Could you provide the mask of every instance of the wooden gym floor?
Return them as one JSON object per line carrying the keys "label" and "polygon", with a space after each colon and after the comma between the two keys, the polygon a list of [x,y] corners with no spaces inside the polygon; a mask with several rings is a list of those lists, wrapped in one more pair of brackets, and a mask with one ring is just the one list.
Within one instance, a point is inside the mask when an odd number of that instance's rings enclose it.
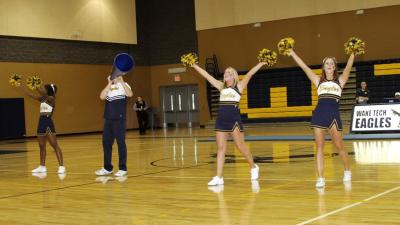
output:
{"label": "wooden gym floor", "polygon": [[[48,145],[47,163],[48,174],[40,176],[34,176],[29,172],[38,165],[39,155],[38,145],[35,139],[0,141],[0,225],[37,224],[163,224],[318,224],[400,224],[400,140],[375,140],[345,141],[345,147],[349,151],[352,166],[353,180],[351,184],[345,184],[341,181],[343,171],[342,164],[331,144],[327,141],[325,164],[326,188],[317,190],[315,186],[315,174],[314,145],[313,141],[259,141],[247,142],[260,168],[260,178],[258,182],[250,182],[248,165],[230,141],[224,173],[225,185],[209,188],[206,183],[216,174],[216,143],[201,141],[215,135],[213,129],[182,129],[156,130],[140,137],[137,131],[130,131],[127,136],[128,156],[128,176],[120,180],[113,177],[96,177],[94,171],[102,166],[102,145],[101,134],[61,136],[57,139],[63,151],[67,173],[65,177],[58,175],[55,155]],[[269,125],[246,128],[246,135],[307,135],[312,133],[306,125],[298,124],[294,126],[281,126]],[[118,152],[114,149],[114,165],[117,165]]]}

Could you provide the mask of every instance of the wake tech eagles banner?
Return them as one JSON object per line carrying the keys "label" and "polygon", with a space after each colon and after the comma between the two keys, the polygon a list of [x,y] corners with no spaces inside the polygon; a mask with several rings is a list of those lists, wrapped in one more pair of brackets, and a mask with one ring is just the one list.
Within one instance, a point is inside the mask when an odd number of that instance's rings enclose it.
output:
{"label": "wake tech eagles banner", "polygon": [[400,131],[400,104],[374,104],[372,105],[355,105],[353,111],[351,127],[351,132],[358,132],[381,131]]}

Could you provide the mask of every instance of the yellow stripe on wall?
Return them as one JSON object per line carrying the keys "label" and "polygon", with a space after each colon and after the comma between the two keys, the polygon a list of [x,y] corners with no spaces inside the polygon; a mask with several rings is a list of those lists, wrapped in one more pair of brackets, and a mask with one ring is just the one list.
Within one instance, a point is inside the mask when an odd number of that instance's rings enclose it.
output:
{"label": "yellow stripe on wall", "polygon": [[378,70],[391,69],[400,69],[400,63],[392,63],[388,64],[375,64],[374,66],[374,70]]}
{"label": "yellow stripe on wall", "polygon": [[241,107],[240,112],[243,113],[251,114],[256,113],[266,113],[285,112],[294,112],[307,111],[311,111],[316,107],[314,106],[292,106],[290,107],[285,107],[267,108],[260,108],[242,109]]}
{"label": "yellow stripe on wall", "polygon": [[305,112],[288,112],[270,113],[262,113],[248,114],[248,118],[283,118],[300,117],[312,116],[312,111],[307,111]]}
{"label": "yellow stripe on wall", "polygon": [[[270,92],[271,108],[283,107],[287,107],[287,88],[285,87],[273,87],[275,88],[270,88]],[[279,99],[280,101],[275,101]]]}
{"label": "yellow stripe on wall", "polygon": [[392,75],[400,75],[400,63],[393,63],[389,64],[378,64],[374,65],[374,74],[375,76]]}
{"label": "yellow stripe on wall", "polygon": [[386,70],[374,70],[374,75],[376,76],[391,75],[400,75],[400,69],[388,69]]}

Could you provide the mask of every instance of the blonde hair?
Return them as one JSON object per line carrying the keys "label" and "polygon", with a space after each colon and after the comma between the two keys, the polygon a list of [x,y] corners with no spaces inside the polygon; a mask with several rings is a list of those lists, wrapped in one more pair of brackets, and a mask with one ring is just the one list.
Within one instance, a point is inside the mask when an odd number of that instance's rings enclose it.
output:
{"label": "blonde hair", "polygon": [[[234,86],[236,86],[238,84],[239,80],[238,72],[232,67],[228,67],[224,70],[226,71],[227,70],[231,70],[234,76]],[[222,88],[226,88],[228,87],[226,83],[225,79],[223,80],[223,84]]]}

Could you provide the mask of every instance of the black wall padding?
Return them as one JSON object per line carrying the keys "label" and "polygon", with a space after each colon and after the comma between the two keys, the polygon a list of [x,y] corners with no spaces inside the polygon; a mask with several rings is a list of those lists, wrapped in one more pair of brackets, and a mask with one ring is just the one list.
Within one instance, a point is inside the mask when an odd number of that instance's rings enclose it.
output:
{"label": "black wall padding", "polygon": [[8,99],[2,98],[0,100],[0,139],[20,138],[25,136],[25,125],[24,104],[24,98],[12,98]]}

